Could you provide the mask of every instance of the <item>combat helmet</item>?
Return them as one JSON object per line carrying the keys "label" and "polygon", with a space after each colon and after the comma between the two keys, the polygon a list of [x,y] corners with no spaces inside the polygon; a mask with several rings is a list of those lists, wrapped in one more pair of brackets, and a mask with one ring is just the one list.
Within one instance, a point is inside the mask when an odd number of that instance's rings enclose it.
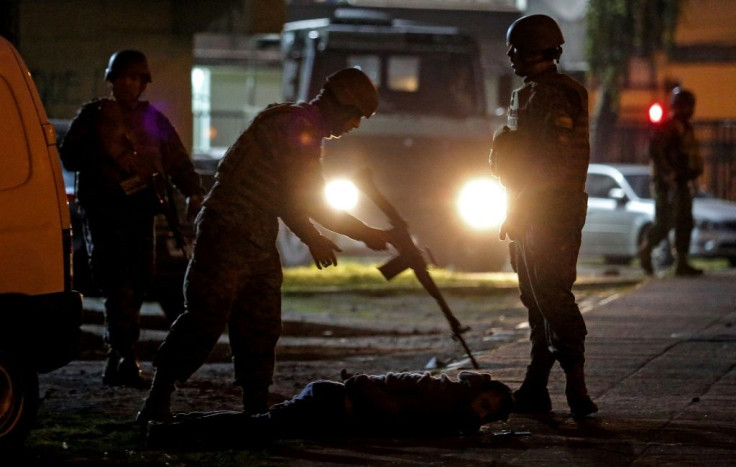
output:
{"label": "combat helmet", "polygon": [[670,106],[673,106],[677,104],[682,104],[691,105],[691,106],[695,104],[695,95],[691,91],[683,89],[679,86],[674,88],[671,93]]}
{"label": "combat helmet", "polygon": [[113,53],[110,58],[108,65],[105,71],[105,81],[112,81],[125,72],[132,70],[136,73],[144,76],[147,82],[152,82],[151,75],[146,56],[142,52],[135,50],[124,50]]}
{"label": "combat helmet", "polygon": [[549,16],[540,14],[535,14],[522,17],[513,22],[507,30],[506,39],[507,46],[512,46],[521,51],[526,52],[539,52],[560,47],[565,41],[561,30],[557,22]]}
{"label": "combat helmet", "polygon": [[345,68],[328,76],[323,88],[330,93],[340,104],[350,106],[356,107],[365,118],[370,118],[375,112],[378,106],[378,93],[376,87],[367,75],[357,68]]}

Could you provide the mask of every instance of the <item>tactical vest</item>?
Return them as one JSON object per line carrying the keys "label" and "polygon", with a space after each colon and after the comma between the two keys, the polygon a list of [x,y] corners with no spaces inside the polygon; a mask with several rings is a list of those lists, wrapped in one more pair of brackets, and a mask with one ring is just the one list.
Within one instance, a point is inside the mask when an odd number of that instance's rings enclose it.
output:
{"label": "tactical vest", "polygon": [[[536,76],[524,86],[513,91],[507,117],[507,126],[512,130],[518,132],[525,156],[527,168],[525,172],[536,189],[545,190],[580,192],[584,191],[590,155],[589,142],[588,102],[587,93],[584,87],[568,76],[554,71],[549,71]],[[561,92],[555,93],[571,96],[567,106],[575,110],[573,113],[562,112],[558,102],[545,102],[543,96],[548,95],[541,91],[544,87],[552,87]],[[550,133],[556,136],[554,140],[550,139]]]}
{"label": "tactical vest", "polygon": [[157,110],[146,102],[142,102],[133,110],[123,113],[114,100],[105,98],[93,101],[83,106],[79,116],[81,121],[89,122],[92,139],[89,146],[90,153],[82,156],[82,165],[79,177],[79,202],[88,209],[94,206],[113,205],[138,210],[140,200],[126,192],[126,182],[137,180],[142,189],[154,172],[163,173],[163,166],[161,148],[161,136],[167,133],[161,126],[162,117]]}
{"label": "tactical vest", "polygon": [[704,169],[704,162],[699,149],[699,145],[692,126],[688,123],[670,117],[658,130],[650,144],[649,152],[653,167],[653,182],[666,185],[666,179],[671,175],[670,171],[674,171],[675,179],[681,183],[686,183],[696,178],[702,174]]}

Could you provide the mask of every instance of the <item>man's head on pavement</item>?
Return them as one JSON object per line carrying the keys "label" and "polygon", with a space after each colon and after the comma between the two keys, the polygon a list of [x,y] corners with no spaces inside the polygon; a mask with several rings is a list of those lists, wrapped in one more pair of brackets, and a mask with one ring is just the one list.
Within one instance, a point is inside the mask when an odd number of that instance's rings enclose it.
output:
{"label": "man's head on pavement", "polygon": [[142,52],[135,50],[122,50],[112,54],[105,72],[105,80],[110,82],[114,98],[121,103],[128,104],[137,102],[149,83],[152,81],[150,70],[146,56]]}
{"label": "man's head on pavement", "polygon": [[552,65],[559,59],[562,53],[561,45],[565,42],[561,29],[555,20],[547,15],[536,14],[522,17],[516,20],[507,30],[506,43],[509,48],[507,54],[512,64],[512,68],[518,76],[525,77],[535,74]]}
{"label": "man's head on pavement", "polygon": [[495,421],[508,419],[513,406],[512,390],[507,386],[499,381],[493,380],[490,374],[464,371],[458,374],[458,380],[466,384],[472,392],[471,407],[472,411],[476,414],[481,424],[489,423]]}
{"label": "man's head on pavement", "polygon": [[346,68],[329,75],[316,101],[330,129],[332,137],[339,137],[353,129],[359,127],[362,118],[370,118],[375,112],[378,106],[379,99],[377,89],[368,76],[357,68]]}

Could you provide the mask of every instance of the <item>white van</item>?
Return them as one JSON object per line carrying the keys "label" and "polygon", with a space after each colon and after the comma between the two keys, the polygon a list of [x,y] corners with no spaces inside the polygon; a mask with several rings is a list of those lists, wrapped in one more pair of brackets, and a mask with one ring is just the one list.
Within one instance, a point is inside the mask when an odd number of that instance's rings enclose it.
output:
{"label": "white van", "polygon": [[72,290],[70,216],[56,144],[55,128],[50,124],[31,76],[22,58],[10,42],[0,36],[0,179],[0,447],[17,446],[25,437],[35,419],[38,403],[38,373],[49,372],[67,364],[75,356],[79,340],[82,311],[82,295]]}

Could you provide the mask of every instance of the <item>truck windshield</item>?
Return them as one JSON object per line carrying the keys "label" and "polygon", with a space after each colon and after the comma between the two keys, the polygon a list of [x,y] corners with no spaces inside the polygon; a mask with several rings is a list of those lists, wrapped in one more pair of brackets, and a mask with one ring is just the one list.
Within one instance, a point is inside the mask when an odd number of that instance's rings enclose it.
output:
{"label": "truck windshield", "polygon": [[372,79],[379,89],[380,101],[378,112],[382,114],[391,114],[444,115],[458,117],[482,116],[485,110],[484,92],[472,66],[474,60],[470,55],[441,53],[425,54],[340,54],[336,52],[328,53],[323,57],[327,63],[341,62],[350,67],[359,67]]}

